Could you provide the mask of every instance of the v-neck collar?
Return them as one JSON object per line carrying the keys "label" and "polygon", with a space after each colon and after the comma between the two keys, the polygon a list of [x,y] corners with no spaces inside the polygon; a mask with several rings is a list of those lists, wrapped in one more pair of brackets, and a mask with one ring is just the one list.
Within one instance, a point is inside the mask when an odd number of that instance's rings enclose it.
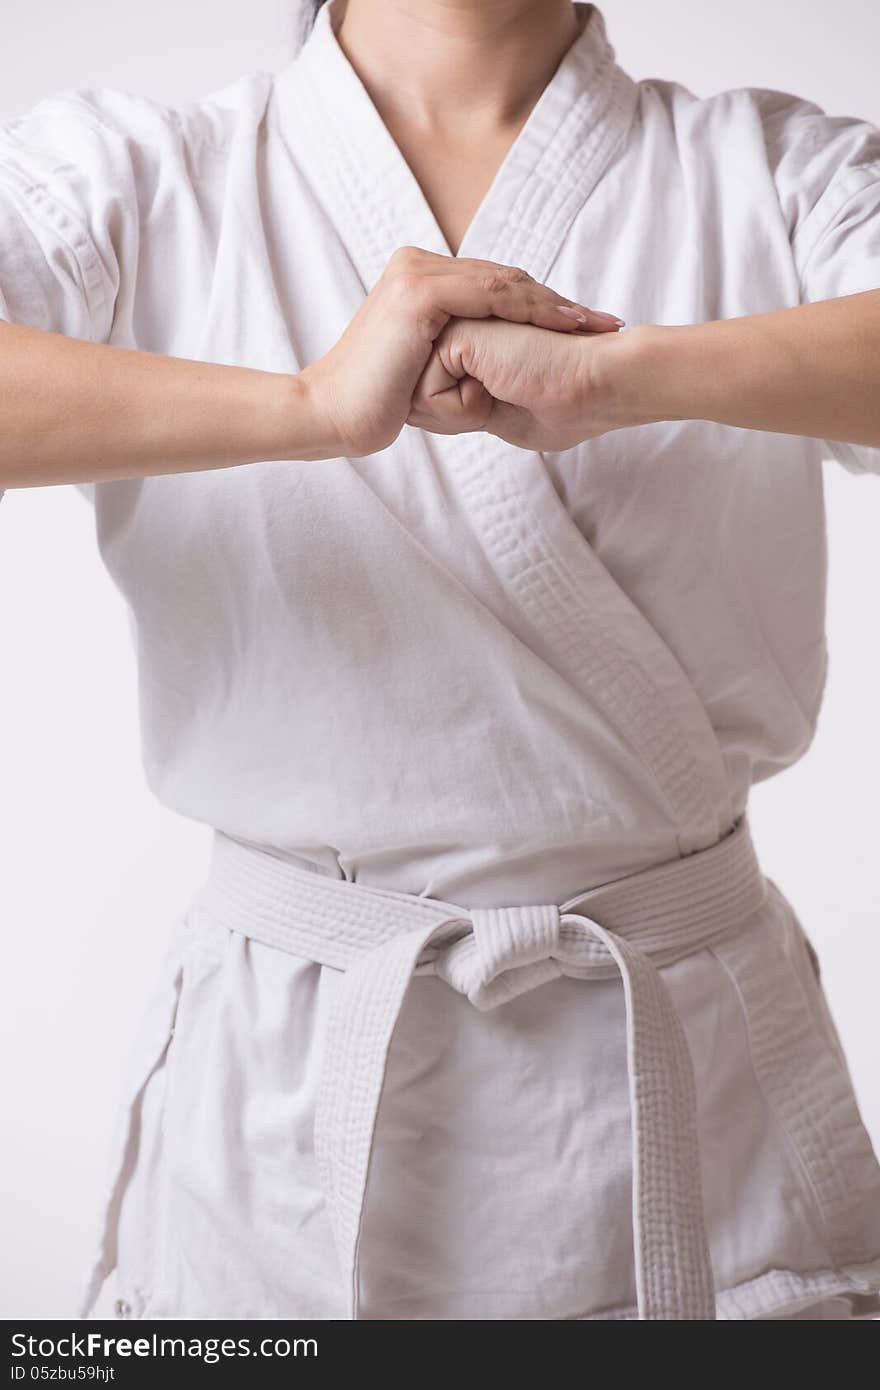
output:
{"label": "v-neck collar", "polygon": [[[587,11],[582,27],[518,133],[468,227],[457,254],[524,266],[536,279],[545,279],[576,213],[602,175],[635,110],[636,84],[616,62],[601,9],[594,4],[577,6]],[[320,9],[314,26],[299,54],[276,76],[275,89],[282,135],[344,241],[367,291],[376,283],[395,248],[411,244],[445,255],[452,254],[420,185],[335,36],[332,0]]]}

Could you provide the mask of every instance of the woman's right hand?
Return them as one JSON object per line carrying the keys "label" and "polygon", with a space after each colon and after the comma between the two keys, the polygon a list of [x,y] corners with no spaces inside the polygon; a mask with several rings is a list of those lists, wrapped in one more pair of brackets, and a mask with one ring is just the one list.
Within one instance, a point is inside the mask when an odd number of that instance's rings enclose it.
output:
{"label": "woman's right hand", "polygon": [[432,353],[434,342],[452,318],[496,318],[569,333],[615,331],[621,322],[612,315],[580,306],[550,290],[520,269],[483,260],[444,256],[413,247],[402,247],[394,253],[382,275],[333,349],[298,375],[341,456],[357,457],[383,450],[395,440],[408,417],[415,388]]}

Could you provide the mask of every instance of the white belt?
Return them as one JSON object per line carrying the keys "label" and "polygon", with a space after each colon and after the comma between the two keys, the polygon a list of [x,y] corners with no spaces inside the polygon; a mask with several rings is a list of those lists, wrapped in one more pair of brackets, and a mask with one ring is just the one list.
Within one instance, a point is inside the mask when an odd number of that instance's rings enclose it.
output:
{"label": "white belt", "polygon": [[316,1153],[348,1289],[350,1317],[359,1318],[358,1261],[367,1180],[387,1055],[409,981],[414,974],[436,974],[483,1011],[561,975],[589,979],[620,976],[624,984],[633,1153],[632,1214],[638,1312],[641,1319],[716,1319],[715,1292],[704,1220],[694,1077],[684,1029],[658,969],[746,927],[765,901],[766,886],[744,815],[730,834],[713,847],[597,887],[563,903],[470,910],[435,899],[372,888],[312,872],[216,832],[209,877],[194,901],[214,923],[261,942],[346,973],[331,1010],[315,1122]]}

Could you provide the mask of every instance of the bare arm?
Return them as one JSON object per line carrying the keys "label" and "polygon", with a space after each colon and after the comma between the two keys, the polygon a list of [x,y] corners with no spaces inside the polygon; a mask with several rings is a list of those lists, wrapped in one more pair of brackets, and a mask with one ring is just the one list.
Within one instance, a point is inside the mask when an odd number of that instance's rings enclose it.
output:
{"label": "bare arm", "polygon": [[771,312],[691,325],[639,325],[623,333],[565,337],[535,327],[490,321],[454,320],[439,337],[413,398],[410,422],[433,431],[486,430],[524,448],[563,450],[611,430],[668,420],[709,420],[741,428],[793,434],[880,448],[880,289]]}
{"label": "bare arm", "polygon": [[311,459],[329,456],[330,439],[308,389],[299,377],[201,362],[89,343],[51,332],[3,322],[0,326],[0,488],[112,479],[235,465],[279,457]]}
{"label": "bare arm", "polygon": [[623,424],[672,419],[704,419],[739,427],[880,447],[880,289],[766,313],[693,325],[636,327],[602,347],[620,349],[618,360],[607,354],[608,386]]}
{"label": "bare arm", "polygon": [[91,343],[42,330],[0,321],[0,488],[94,481],[230,466],[273,459],[311,460],[372,453],[390,445],[406,422],[414,387],[444,326],[453,316],[496,317],[543,327],[560,337],[607,332],[618,322],[611,316],[573,304],[516,269],[483,261],[443,257],[414,248],[400,248],[331,352],[296,375],[219,365]]}

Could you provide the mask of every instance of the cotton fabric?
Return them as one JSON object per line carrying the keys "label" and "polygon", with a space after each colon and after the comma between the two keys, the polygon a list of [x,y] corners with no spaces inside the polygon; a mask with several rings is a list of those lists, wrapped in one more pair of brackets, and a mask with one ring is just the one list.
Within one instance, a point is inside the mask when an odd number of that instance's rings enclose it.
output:
{"label": "cotton fabric", "polygon": [[[861,475],[880,473],[880,450],[689,420],[619,430],[557,455],[524,452],[486,435],[434,436],[406,427],[391,448],[363,460],[287,461],[84,485],[106,571],[126,599],[137,654],[144,768],[150,788],[170,808],[287,863],[367,886],[484,908],[551,902],[718,843],[746,812],[750,786],[798,761],[814,735],[826,675],[823,458]],[[449,251],[420,189],[335,39],[331,3],[298,57],[278,74],[252,73],[202,100],[174,107],[108,88],[59,92],[0,128],[0,315],[97,342],[294,373],[332,347],[398,245]],[[684,323],[761,312],[880,286],[880,130],[789,93],[746,87],[702,98],[672,80],[634,81],[617,63],[600,8],[579,5],[583,28],[527,121],[466,233],[459,252],[519,265],[567,296],[637,322]],[[361,1316],[371,1318],[622,1318],[635,1316],[624,1002],[619,980],[554,979],[485,1013],[436,977],[411,981],[387,1061],[362,1233]],[[328,1013],[340,972],[218,928],[194,907],[181,911],[121,1084],[126,1166],[105,1210],[123,1316],[342,1317],[346,1301],[314,1153],[314,1112]],[[839,1297],[865,1308],[880,1290],[880,1177],[808,942],[792,906],[775,884],[750,933],[662,968],[694,1060],[706,1220],[721,1318],[776,1318]]]}

